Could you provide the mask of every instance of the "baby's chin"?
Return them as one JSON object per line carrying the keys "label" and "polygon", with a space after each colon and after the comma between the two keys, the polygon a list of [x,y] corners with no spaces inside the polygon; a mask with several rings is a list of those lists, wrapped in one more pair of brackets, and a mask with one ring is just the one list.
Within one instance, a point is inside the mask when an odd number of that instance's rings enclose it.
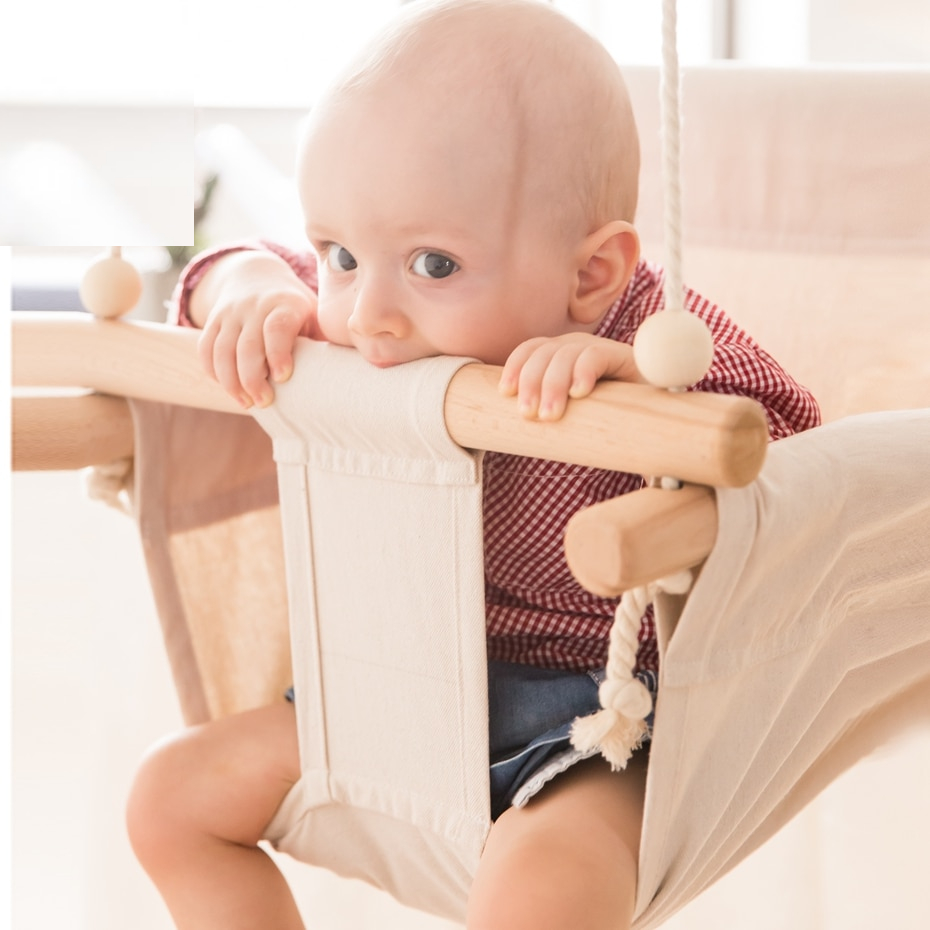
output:
{"label": "baby's chin", "polygon": [[410,362],[435,355],[438,353],[422,353],[380,350],[368,347],[351,344],[350,347],[355,348],[369,364],[380,369],[392,368]]}

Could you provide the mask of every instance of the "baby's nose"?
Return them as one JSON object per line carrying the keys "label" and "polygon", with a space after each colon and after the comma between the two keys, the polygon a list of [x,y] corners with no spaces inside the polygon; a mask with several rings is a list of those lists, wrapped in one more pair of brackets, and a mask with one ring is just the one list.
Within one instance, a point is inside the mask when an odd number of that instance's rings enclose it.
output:
{"label": "baby's nose", "polygon": [[359,287],[351,316],[348,321],[348,328],[357,335],[368,338],[381,335],[390,335],[398,338],[407,334],[409,328],[407,319],[400,307],[400,302],[388,287],[372,282]]}

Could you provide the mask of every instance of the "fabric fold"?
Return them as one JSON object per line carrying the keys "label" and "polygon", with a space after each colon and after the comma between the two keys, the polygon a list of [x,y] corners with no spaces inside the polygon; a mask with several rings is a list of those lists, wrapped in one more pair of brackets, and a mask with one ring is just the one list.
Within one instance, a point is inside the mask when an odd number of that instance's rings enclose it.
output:
{"label": "fabric fold", "polygon": [[[659,925],[768,838],[844,769],[902,728],[930,718],[930,501],[924,478],[930,468],[930,410],[916,410],[851,417],[773,444],[760,478],[746,489],[718,491],[719,532],[716,544],[687,600],[659,599],[656,612],[664,646],[651,754],[635,928],[645,930]],[[902,712],[890,720],[883,711],[892,705]]]}

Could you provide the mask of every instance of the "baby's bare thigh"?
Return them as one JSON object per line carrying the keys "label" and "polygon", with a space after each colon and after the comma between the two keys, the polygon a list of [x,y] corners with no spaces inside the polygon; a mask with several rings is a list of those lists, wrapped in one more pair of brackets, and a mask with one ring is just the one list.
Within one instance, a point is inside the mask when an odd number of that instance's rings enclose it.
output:
{"label": "baby's bare thigh", "polygon": [[296,721],[293,705],[283,702],[232,715],[190,728],[157,749],[149,763],[159,770],[159,777],[172,784],[176,802],[188,809],[177,814],[188,817],[193,828],[230,841],[251,845],[258,842],[287,793],[300,776]]}
{"label": "baby's bare thigh", "polygon": [[481,930],[533,928],[537,930],[581,930],[588,927],[603,930],[619,930],[630,927],[633,912],[644,799],[647,755],[642,752],[635,754],[625,773],[613,773],[600,758],[580,763],[541,792],[524,809],[508,809],[493,825],[470,896],[468,930]]}

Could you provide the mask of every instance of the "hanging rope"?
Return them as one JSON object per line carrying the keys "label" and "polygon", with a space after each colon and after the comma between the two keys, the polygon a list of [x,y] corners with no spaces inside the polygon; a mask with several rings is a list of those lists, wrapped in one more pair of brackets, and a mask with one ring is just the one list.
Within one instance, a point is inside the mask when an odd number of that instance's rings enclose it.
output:
{"label": "hanging rope", "polygon": [[599,696],[602,710],[588,716],[576,718],[572,730],[572,744],[576,749],[587,752],[598,748],[615,772],[624,769],[633,751],[640,746],[647,730],[646,719],[652,710],[652,697],[646,686],[634,676],[639,632],[643,616],[659,591],[681,595],[690,588],[692,577],[690,572],[685,570],[667,578],[625,592],[617,608],[611,630],[605,681],[600,685]]}
{"label": "hanging rope", "polygon": [[665,311],[683,311],[683,296],[681,200],[680,158],[681,154],[679,85],[680,81],[676,39],[677,31],[677,12],[675,0],[663,0],[662,47],[662,60],[660,82],[660,100],[664,210],[665,272]]}
{"label": "hanging rope", "polygon": [[[640,372],[653,384],[679,392],[705,375],[713,356],[713,342],[707,327],[698,317],[685,311],[682,266],[682,229],[681,216],[679,74],[676,37],[677,13],[675,0],[663,0],[662,56],[660,97],[666,263],[664,288],[665,310],[644,320],[634,340],[634,355]],[[688,570],[625,592],[618,605],[610,635],[605,681],[599,689],[600,712],[574,720],[571,743],[581,752],[598,749],[614,770],[622,770],[647,733],[646,719],[652,710],[652,697],[645,685],[634,676],[641,620],[658,592],[683,594],[690,588],[692,577]],[[673,492],[681,485],[675,478],[661,477],[649,482]]]}

